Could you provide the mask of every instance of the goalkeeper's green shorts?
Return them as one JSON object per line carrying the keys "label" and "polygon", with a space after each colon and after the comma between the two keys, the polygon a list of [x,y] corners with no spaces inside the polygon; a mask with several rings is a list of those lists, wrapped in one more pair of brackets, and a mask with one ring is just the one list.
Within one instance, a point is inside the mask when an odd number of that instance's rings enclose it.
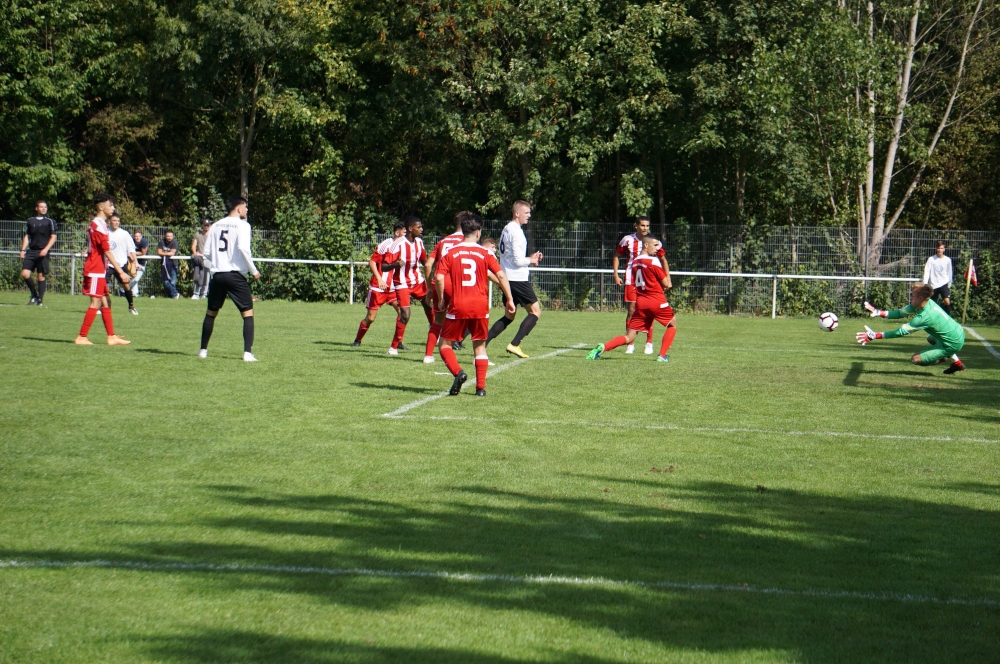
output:
{"label": "goalkeeper's green shorts", "polygon": [[928,365],[935,364],[942,359],[947,358],[961,350],[962,346],[954,347],[942,345],[937,339],[930,348],[919,355],[921,365]]}

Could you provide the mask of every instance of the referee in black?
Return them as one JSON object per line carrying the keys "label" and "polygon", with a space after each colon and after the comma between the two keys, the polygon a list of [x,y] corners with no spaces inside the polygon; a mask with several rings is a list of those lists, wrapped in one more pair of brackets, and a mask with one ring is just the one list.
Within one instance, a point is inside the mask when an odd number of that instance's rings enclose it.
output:
{"label": "referee in black", "polygon": [[[40,199],[35,206],[36,216],[31,217],[26,221],[20,256],[22,260],[22,276],[31,293],[30,305],[42,305],[46,287],[46,276],[50,271],[50,260],[49,253],[57,239],[57,225],[54,219],[47,216],[47,203]],[[37,272],[37,287],[31,276],[32,271]]]}

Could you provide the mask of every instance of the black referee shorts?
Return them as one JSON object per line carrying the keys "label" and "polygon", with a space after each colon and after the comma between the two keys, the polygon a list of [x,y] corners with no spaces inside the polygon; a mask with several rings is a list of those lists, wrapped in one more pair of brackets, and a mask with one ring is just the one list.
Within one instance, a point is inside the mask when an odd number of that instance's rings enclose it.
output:
{"label": "black referee shorts", "polygon": [[50,271],[50,255],[40,256],[40,250],[27,250],[22,263],[22,270],[35,271],[42,274],[48,274]]}
{"label": "black referee shorts", "polygon": [[[530,282],[531,281],[510,281],[509,284],[515,306],[521,306],[526,308],[539,301],[537,297]],[[503,299],[504,306],[506,304],[506,297],[504,294]]]}
{"label": "black referee shorts", "polygon": [[245,276],[239,272],[219,272],[212,275],[209,285],[207,309],[213,311],[218,311],[224,303],[227,296],[231,299],[241,313],[253,309],[252,295],[249,284]]}

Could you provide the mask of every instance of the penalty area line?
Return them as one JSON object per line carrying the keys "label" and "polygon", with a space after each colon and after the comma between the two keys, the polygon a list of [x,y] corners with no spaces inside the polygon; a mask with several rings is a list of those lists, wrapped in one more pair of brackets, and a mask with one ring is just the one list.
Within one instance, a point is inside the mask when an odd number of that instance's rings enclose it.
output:
{"label": "penalty area line", "polygon": [[988,352],[996,358],[1000,360],[1000,353],[983,337],[970,327],[964,327],[971,335],[981,342]]}
{"label": "penalty area line", "polygon": [[212,572],[255,573],[396,578],[411,578],[480,583],[494,582],[527,585],[595,586],[629,588],[741,593],[776,596],[792,596],[825,599],[843,599],[951,605],[999,607],[1000,601],[988,598],[948,598],[908,593],[849,591],[810,589],[799,590],[774,587],[760,587],[747,584],[699,583],[665,581],[651,581],[618,580],[599,577],[584,577],[549,575],[519,575],[468,573],[439,571],[375,569],[363,568],[334,568],[307,566],[288,566],[257,564],[219,564],[203,562],[183,563],[163,563],[132,561],[89,560],[83,561],[60,561],[42,560],[34,561],[0,560],[0,569],[72,569],[77,568],[122,569],[155,572]]}
{"label": "penalty area line", "polygon": [[[592,422],[577,420],[524,419],[508,422],[514,424],[533,424],[551,426],[575,426],[601,428],[610,428],[717,433],[739,433],[796,436],[816,436],[873,439],[925,441],[930,442],[964,442],[993,444],[1000,443],[1000,440],[963,437],[941,436],[923,436],[892,434],[872,434],[852,432],[785,430],[776,430],[736,427],[704,427],[667,424],[661,425],[645,425],[630,423]],[[496,418],[482,418],[470,416],[436,416],[402,415],[397,417],[401,419],[416,419],[462,421],[485,421],[504,424],[504,420]]]}
{"label": "penalty area line", "polygon": [[[522,358],[500,365],[488,371],[487,379],[499,373],[529,361],[539,360],[548,358],[585,347],[589,344],[581,342],[571,347],[560,349],[549,353],[534,357]],[[415,401],[400,407],[394,411],[388,413],[384,413],[382,417],[397,419],[401,417],[409,411],[431,402],[449,395],[449,391],[446,390],[441,392]],[[472,384],[467,382],[463,389]]]}

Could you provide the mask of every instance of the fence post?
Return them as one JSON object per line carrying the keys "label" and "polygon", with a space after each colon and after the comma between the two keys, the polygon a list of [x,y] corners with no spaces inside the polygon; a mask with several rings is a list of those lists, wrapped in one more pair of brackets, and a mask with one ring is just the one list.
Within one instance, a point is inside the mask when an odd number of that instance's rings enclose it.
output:
{"label": "fence post", "polygon": [[75,296],[75,285],[76,263],[76,256],[74,253],[71,258],[71,290],[70,294]]}
{"label": "fence post", "polygon": [[352,259],[350,262],[350,269],[349,304],[354,305],[355,274],[355,267]]}
{"label": "fence post", "polygon": [[772,298],[772,319],[776,319],[776,306],[777,290],[778,276],[774,275],[773,279]]}
{"label": "fence post", "polygon": [[604,273],[600,273],[599,278],[600,276],[599,294],[598,311],[602,311],[605,294],[605,288]]}

